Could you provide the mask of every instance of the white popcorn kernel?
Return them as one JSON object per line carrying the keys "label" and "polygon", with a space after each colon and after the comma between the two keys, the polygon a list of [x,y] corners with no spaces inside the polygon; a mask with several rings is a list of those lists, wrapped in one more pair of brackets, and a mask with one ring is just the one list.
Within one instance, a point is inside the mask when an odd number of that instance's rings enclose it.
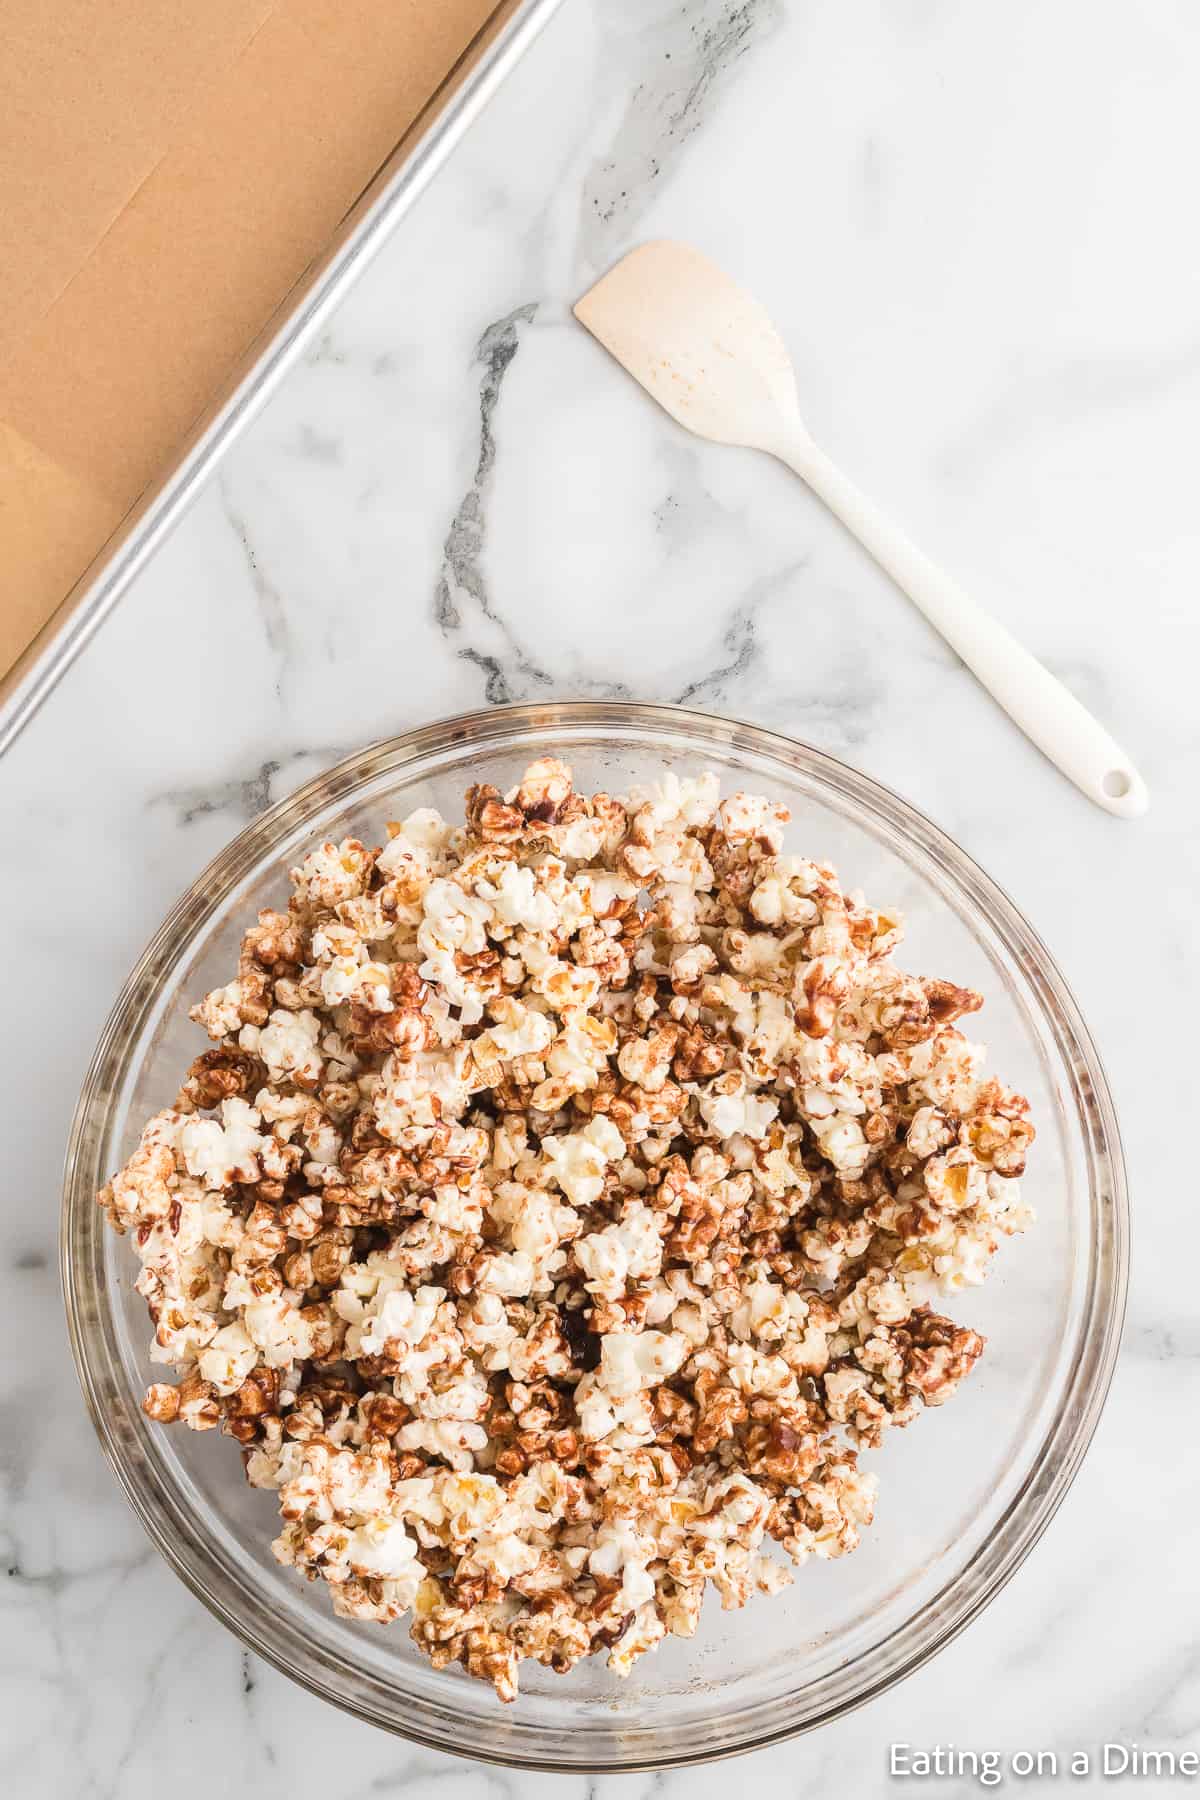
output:
{"label": "white popcorn kernel", "polygon": [[576,1259],[585,1276],[589,1291],[615,1299],[624,1293],[627,1283],[644,1281],[658,1274],[662,1261],[663,1244],[653,1211],[639,1201],[627,1206],[621,1220],[578,1240],[574,1247]]}
{"label": "white popcorn kernel", "polygon": [[285,1367],[312,1355],[311,1328],[298,1308],[282,1294],[275,1293],[243,1305],[242,1320],[247,1333],[261,1353],[262,1359],[271,1368]]}
{"label": "white popcorn kernel", "polygon": [[558,929],[558,909],[550,893],[538,887],[533,869],[507,862],[494,882],[482,881],[477,886],[477,893],[491,904],[493,916],[500,924],[513,928],[519,926],[536,933],[549,933]]}
{"label": "white popcorn kernel", "polygon": [[788,1304],[788,1296],[783,1287],[764,1278],[755,1282],[744,1290],[744,1298],[731,1317],[731,1328],[739,1338],[746,1339],[754,1335],[775,1339],[781,1338],[791,1323],[792,1316]]}
{"label": "white popcorn kernel", "polygon": [[416,1556],[417,1544],[407,1533],[399,1520],[382,1515],[367,1520],[350,1534],[346,1551],[346,1560],[354,1573],[392,1580],[400,1580],[410,1576],[424,1577],[424,1568]]}
{"label": "white popcorn kernel", "polygon": [[351,1326],[346,1346],[348,1356],[381,1354],[393,1343],[403,1350],[415,1347],[423,1340],[432,1325],[445,1291],[435,1287],[422,1287],[414,1294],[405,1288],[382,1287],[367,1307],[360,1323]]}
{"label": "white popcorn kernel", "polygon": [[242,983],[237,979],[210,992],[200,1004],[192,1010],[191,1016],[206,1029],[211,1038],[217,1040],[238,1032],[242,1024],[241,1008],[244,997]]}
{"label": "white popcorn kernel", "polygon": [[255,1182],[259,1177],[258,1155],[265,1141],[258,1128],[262,1121],[257,1111],[241,1098],[230,1097],[221,1102],[220,1121],[198,1117],[189,1118],[179,1131],[180,1147],[188,1172],[212,1188],[227,1188],[235,1182]]}
{"label": "white popcorn kernel", "polygon": [[641,1537],[630,1519],[622,1517],[600,1525],[594,1546],[588,1557],[588,1566],[595,1573],[610,1579],[621,1578],[616,1602],[622,1610],[634,1610],[655,1596],[655,1583],[646,1566],[653,1558],[656,1550],[652,1540]]}
{"label": "white popcorn kernel", "polygon": [[575,1206],[588,1206],[598,1199],[603,1189],[605,1174],[608,1164],[624,1156],[624,1141],[616,1127],[602,1115],[596,1115],[583,1132],[543,1139],[542,1149],[554,1180]]}
{"label": "white popcorn kernel", "polygon": [[347,838],[337,845],[328,841],[310,852],[290,875],[298,894],[311,904],[330,908],[363,892],[369,875],[370,861],[361,843]]}
{"label": "white popcorn kernel", "polygon": [[237,1391],[258,1362],[258,1349],[238,1320],[220,1329],[197,1360],[202,1377],[213,1384],[219,1394],[228,1395]]}
{"label": "white popcorn kernel", "polygon": [[473,1467],[475,1456],[487,1447],[487,1431],[479,1424],[452,1420],[434,1421],[415,1421],[402,1427],[395,1440],[401,1450],[420,1451],[441,1458],[453,1469],[467,1470]]}
{"label": "white popcorn kernel", "polygon": [[245,1026],[239,1036],[240,1047],[256,1052],[263,1060],[273,1083],[290,1078],[301,1084],[314,1085],[322,1072],[322,1060],[318,1050],[321,1028],[320,1022],[311,1010],[292,1012],[277,1008],[272,1012],[266,1027]]}
{"label": "white popcorn kernel", "polygon": [[811,1126],[824,1154],[839,1173],[855,1178],[863,1173],[869,1159],[870,1148],[858,1119],[847,1114],[835,1111],[830,1117],[810,1119]]}
{"label": "white popcorn kernel", "polygon": [[486,1292],[501,1296],[521,1297],[530,1293],[534,1285],[535,1265],[531,1256],[525,1252],[501,1253],[485,1258],[479,1277],[479,1286]]}
{"label": "white popcorn kernel", "polygon": [[774,854],[782,847],[783,829],[790,817],[787,808],[763,797],[737,793],[720,802],[719,815],[721,829],[728,838],[735,841],[758,839]]}
{"label": "white popcorn kernel", "polygon": [[492,1024],[487,1034],[502,1056],[508,1058],[535,1055],[548,1047],[555,1035],[554,1026],[546,1015],[513,1001],[508,1001],[499,1023]]}
{"label": "white popcorn kernel", "polygon": [[755,1094],[743,1087],[731,1092],[701,1092],[698,1098],[699,1111],[706,1122],[722,1141],[738,1134],[760,1139],[778,1114],[778,1101],[768,1096]]}
{"label": "white popcorn kernel", "polygon": [[616,1399],[626,1398],[648,1387],[665,1381],[679,1369],[687,1354],[687,1344],[676,1335],[648,1330],[637,1334],[607,1334],[602,1338],[599,1380],[609,1395]]}

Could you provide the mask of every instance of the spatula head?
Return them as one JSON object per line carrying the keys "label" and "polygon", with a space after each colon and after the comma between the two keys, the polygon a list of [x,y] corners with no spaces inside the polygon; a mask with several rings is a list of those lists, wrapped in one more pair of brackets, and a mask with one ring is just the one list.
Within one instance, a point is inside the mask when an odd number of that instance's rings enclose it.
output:
{"label": "spatula head", "polygon": [[576,304],[575,315],[606,349],[677,421],[695,433],[716,442],[770,449],[799,429],[794,374],[785,348],[764,308],[699,251],[683,244],[665,240],[650,243],[628,254]]}

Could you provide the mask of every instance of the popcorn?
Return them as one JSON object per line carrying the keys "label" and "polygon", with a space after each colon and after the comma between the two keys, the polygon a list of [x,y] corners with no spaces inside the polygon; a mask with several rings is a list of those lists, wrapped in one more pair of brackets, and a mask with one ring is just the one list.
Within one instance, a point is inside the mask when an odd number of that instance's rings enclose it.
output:
{"label": "popcorn", "polygon": [[326,1006],[331,1009],[358,999],[374,1012],[387,1012],[392,1006],[389,971],[387,965],[367,960],[360,945],[354,953],[333,958],[321,975],[321,994]]}
{"label": "popcorn", "polygon": [[348,839],[337,845],[327,842],[312,851],[290,875],[298,898],[315,908],[330,908],[363,892],[370,870],[371,860],[359,841]]}
{"label": "popcorn", "polygon": [[811,1128],[824,1155],[839,1174],[853,1178],[861,1176],[870,1158],[870,1147],[858,1119],[852,1115],[834,1110],[826,1116],[815,1116],[810,1119]]}
{"label": "popcorn", "polygon": [[639,1201],[628,1204],[620,1220],[578,1240],[574,1248],[576,1262],[587,1278],[586,1285],[590,1292],[612,1299],[619,1298],[630,1283],[636,1284],[656,1276],[661,1268],[663,1245],[653,1211]]}
{"label": "popcorn", "polygon": [[245,1026],[238,1037],[241,1048],[257,1053],[266,1064],[272,1082],[277,1085],[290,1078],[302,1086],[313,1086],[320,1077],[323,1063],[317,1048],[321,1032],[320,1022],[311,1010],[293,1012],[277,1009],[272,1012],[266,1027]]}
{"label": "popcorn", "polygon": [[524,1006],[518,1001],[507,998],[493,1003],[493,1012],[498,1022],[492,1025],[486,1034],[503,1058],[533,1056],[546,1049],[554,1039],[556,1029],[545,1014]]}
{"label": "popcorn", "polygon": [[483,1291],[494,1295],[516,1297],[529,1295],[532,1291],[535,1277],[534,1259],[525,1251],[498,1252],[482,1259],[478,1280]]}
{"label": "popcorn", "polygon": [[442,856],[452,834],[451,829],[434,809],[424,808],[415,811],[400,825],[395,827],[388,843],[377,855],[377,866],[389,880],[413,874],[427,877]]}
{"label": "popcorn", "polygon": [[511,1701],[525,1657],[561,1670],[602,1649],[619,1677],[666,1636],[695,1633],[708,1582],[728,1608],[785,1587],[789,1569],[765,1552],[768,1536],[793,1564],[851,1553],[872,1516],[877,1482],[857,1461],[887,1430],[952,1397],[983,1350],[979,1334],[932,1310],[930,1296],[979,1283],[1000,1243],[1032,1222],[1018,1183],[1034,1136],[1025,1099],[985,1073],[983,1051],[955,1026],[982,1002],[969,990],[894,968],[900,921],[841,889],[835,869],[784,851],[785,809],[673,771],[627,798],[577,794],[563,762],[542,757],[507,795],[482,783],[468,791],[464,828],[425,808],[390,826],[387,844],[320,843],[297,864],[287,911],[263,911],[245,935],[236,975],[193,1009],[213,1042],[100,1197],[116,1231],[130,1233],[155,1331],[150,1357],[177,1378],[152,1384],[142,1404],[154,1420],[236,1437],[250,1483],[277,1496],[276,1558],[326,1587],[339,1615],[386,1624],[408,1616],[414,1641],[439,1667],[454,1659]]}
{"label": "popcorn", "polygon": [[542,1141],[542,1151],[554,1180],[575,1206],[586,1206],[598,1199],[603,1189],[606,1168],[610,1162],[623,1156],[625,1147],[620,1133],[608,1119],[597,1115],[582,1132],[558,1138],[549,1136]]}
{"label": "popcorn", "polygon": [[441,1122],[458,1119],[467,1106],[469,1095],[466,1046],[459,1045],[443,1050],[391,1056],[384,1062],[372,1095],[372,1110],[377,1128],[390,1142],[407,1145],[426,1134]]}
{"label": "popcorn", "polygon": [[778,1102],[772,1098],[751,1093],[743,1082],[735,1078],[723,1078],[724,1085],[699,1091],[698,1104],[701,1116],[721,1140],[737,1135],[761,1139],[778,1113]]}
{"label": "popcorn", "polygon": [[221,1102],[221,1122],[197,1117],[188,1119],[179,1130],[179,1144],[187,1172],[202,1180],[209,1189],[228,1188],[236,1182],[255,1182],[259,1175],[258,1152],[263,1148],[265,1140],[257,1128],[261,1121],[259,1114],[241,1098],[230,1097]]}
{"label": "popcorn", "polygon": [[206,1029],[211,1037],[217,1041],[238,1031],[243,1021],[243,1006],[245,995],[242,982],[235,980],[211,992],[192,1012],[191,1016]]}
{"label": "popcorn", "polygon": [[485,1449],[488,1443],[488,1435],[481,1425],[451,1420],[434,1422],[417,1422],[403,1427],[396,1435],[396,1443],[401,1450],[426,1452],[430,1457],[441,1459],[453,1469],[471,1469],[477,1453]]}
{"label": "popcorn", "polygon": [[218,1394],[227,1395],[236,1391],[259,1360],[258,1347],[241,1322],[235,1321],[216,1332],[209,1345],[198,1357],[198,1367],[203,1378],[212,1384]]}
{"label": "popcorn", "polygon": [[652,1329],[636,1334],[607,1335],[602,1340],[602,1356],[598,1381],[613,1399],[627,1399],[645,1388],[665,1380],[675,1373],[686,1357],[688,1346],[675,1337]]}
{"label": "popcorn", "polygon": [[246,1304],[241,1309],[242,1322],[246,1332],[261,1354],[261,1360],[268,1368],[286,1368],[313,1355],[314,1347],[311,1324],[286,1292],[270,1294]]}
{"label": "popcorn", "polygon": [[783,832],[789,817],[786,809],[760,796],[752,796],[739,792],[722,801],[719,814],[721,827],[725,837],[731,843],[747,840],[760,842],[774,855],[782,848]]}
{"label": "popcorn", "polygon": [[495,881],[480,880],[476,888],[476,894],[490,902],[493,920],[501,925],[513,928],[521,926],[532,932],[553,933],[558,929],[559,909],[554,899],[544,886],[539,886],[536,873],[532,868],[509,862],[503,865]]}
{"label": "popcorn", "polygon": [[623,1517],[600,1526],[594,1546],[588,1555],[588,1567],[596,1574],[620,1580],[615,1603],[625,1610],[635,1610],[654,1598],[657,1585],[645,1566],[656,1556],[654,1540],[640,1537],[632,1521]]}
{"label": "popcorn", "polygon": [[581,1433],[587,1441],[611,1440],[612,1447],[622,1450],[631,1450],[654,1441],[655,1429],[652,1413],[642,1392],[637,1390],[620,1400],[602,1388],[598,1378],[587,1376],[576,1389],[576,1408]]}
{"label": "popcorn", "polygon": [[425,1570],[417,1555],[417,1542],[409,1536],[400,1522],[385,1515],[377,1515],[356,1528],[350,1535],[346,1548],[346,1561],[353,1573],[388,1580],[423,1579]]}
{"label": "popcorn", "polygon": [[439,1305],[444,1298],[444,1290],[429,1286],[418,1289],[415,1295],[408,1288],[392,1284],[393,1278],[384,1276],[370,1301],[362,1306],[353,1290],[353,1277],[344,1277],[345,1291],[334,1296],[334,1306],[341,1316],[353,1320],[346,1338],[346,1355],[350,1357],[385,1353],[393,1343],[408,1352],[422,1342],[436,1317]]}

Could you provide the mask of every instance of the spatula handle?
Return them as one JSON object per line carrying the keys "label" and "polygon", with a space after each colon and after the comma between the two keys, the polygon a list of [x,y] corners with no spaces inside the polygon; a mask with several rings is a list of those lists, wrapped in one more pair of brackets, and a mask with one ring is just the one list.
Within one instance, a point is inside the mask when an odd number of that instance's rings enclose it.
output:
{"label": "spatula handle", "polygon": [[1125,753],[1079,701],[1001,626],[969,598],[855,487],[817,446],[802,438],[777,449],[775,454],[804,479],[905,592],[1028,737],[1090,799],[1110,813],[1126,819],[1140,817],[1150,804],[1146,785]]}

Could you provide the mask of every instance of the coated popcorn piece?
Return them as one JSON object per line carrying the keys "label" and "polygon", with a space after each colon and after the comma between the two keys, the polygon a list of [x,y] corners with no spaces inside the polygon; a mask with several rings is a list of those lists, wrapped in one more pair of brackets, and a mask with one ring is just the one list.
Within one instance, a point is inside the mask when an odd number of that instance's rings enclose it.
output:
{"label": "coated popcorn piece", "polygon": [[785,808],[675,770],[624,798],[576,793],[569,768],[548,754],[510,788],[471,787],[460,827],[426,807],[388,825],[385,843],[324,842],[297,861],[286,910],[264,909],[246,933],[235,972],[192,1010],[212,1041],[99,1199],[135,1251],[155,1333],[149,1356],[175,1373],[146,1390],[149,1416],[235,1437],[251,1484],[277,1496],[277,1559],[327,1586],[334,1610],[354,1620],[409,1623],[414,1641],[438,1668],[456,1663],[512,1701],[527,1657],[561,1673],[597,1653],[619,1677],[667,1636],[696,1633],[708,1590],[727,1608],[782,1591],[798,1564],[851,1553],[874,1513],[877,1481],[858,1456],[958,1391],[984,1342],[933,1304],[982,1280],[999,1243],[1031,1223],[1019,1184],[1034,1136],[1025,1099],[992,1075],[959,1024],[982,1003],[972,990],[894,966],[901,920],[842,888],[832,866],[788,851]]}
{"label": "coated popcorn piece", "polygon": [[319,1046],[321,1031],[320,1021],[312,1010],[287,1011],[276,1007],[271,1013],[265,1026],[245,1025],[238,1036],[239,1047],[259,1055],[265,1064],[272,1083],[277,1086],[286,1080],[306,1089],[315,1086],[323,1067]]}
{"label": "coated popcorn piece", "polygon": [[589,1292],[613,1300],[621,1298],[630,1285],[637,1285],[658,1275],[662,1266],[663,1240],[655,1212],[638,1199],[626,1203],[620,1217],[597,1232],[580,1237],[574,1245],[575,1262],[587,1279],[585,1284]]}
{"label": "coated popcorn piece", "polygon": [[222,1190],[235,1184],[254,1184],[260,1177],[259,1153],[265,1148],[265,1140],[258,1128],[261,1123],[260,1115],[244,1100],[231,1095],[220,1102],[220,1119],[196,1117],[188,1118],[179,1131],[179,1148],[188,1174],[202,1180],[207,1189]]}

